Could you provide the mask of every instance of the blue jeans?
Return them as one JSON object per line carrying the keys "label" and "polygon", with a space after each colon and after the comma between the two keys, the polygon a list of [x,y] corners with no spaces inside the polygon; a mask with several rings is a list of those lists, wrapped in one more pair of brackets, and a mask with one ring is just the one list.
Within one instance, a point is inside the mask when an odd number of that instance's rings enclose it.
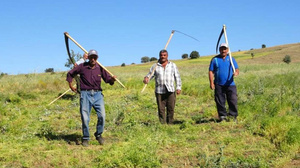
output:
{"label": "blue jeans", "polygon": [[82,123],[82,125],[83,139],[88,140],[90,139],[89,127],[90,115],[92,106],[93,107],[97,114],[98,119],[96,127],[96,131],[94,134],[96,137],[102,134],[104,130],[105,120],[105,113],[104,100],[103,95],[101,91],[97,91],[91,90],[89,91],[81,91],[80,98],[80,111]]}

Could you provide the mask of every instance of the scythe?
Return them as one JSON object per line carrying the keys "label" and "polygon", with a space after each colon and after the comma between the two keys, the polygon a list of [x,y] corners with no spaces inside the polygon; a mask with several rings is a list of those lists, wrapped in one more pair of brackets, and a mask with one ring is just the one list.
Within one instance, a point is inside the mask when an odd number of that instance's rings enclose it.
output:
{"label": "scythe", "polygon": [[230,49],[228,42],[226,30],[226,28],[225,24],[224,24],[218,39],[216,47],[216,53],[218,53],[218,46],[221,38],[224,33],[225,42],[227,45],[229,49],[228,53],[229,55],[231,65],[233,70],[233,75],[235,72],[235,67],[232,60],[232,57]]}

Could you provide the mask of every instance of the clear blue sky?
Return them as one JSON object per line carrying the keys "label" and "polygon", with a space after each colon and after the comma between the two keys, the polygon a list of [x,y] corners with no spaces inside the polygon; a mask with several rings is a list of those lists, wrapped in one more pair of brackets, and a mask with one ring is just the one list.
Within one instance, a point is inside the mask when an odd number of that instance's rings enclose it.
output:
{"label": "clear blue sky", "polygon": [[[195,0],[108,0],[87,0],[83,1],[77,0],[4,0],[0,2],[1,7],[0,14],[1,21],[0,32],[1,59],[0,72],[11,74],[41,73],[48,68],[52,68],[56,71],[65,71],[69,69],[64,66],[68,58],[65,46],[63,33],[67,32],[80,44],[87,50],[96,49],[99,53],[99,60],[105,67],[134,63],[139,64],[142,56],[157,57],[159,50],[164,48],[172,30],[177,30],[197,38],[200,43],[179,33],[175,32],[168,48],[170,60],[181,59],[181,55],[185,53],[189,54],[195,49],[202,56],[215,54],[216,41],[224,23],[227,28],[227,34],[231,51],[246,50],[253,48],[261,48],[262,43],[269,47],[284,44],[300,42],[300,0],[257,0],[247,1],[229,0],[225,1],[215,0],[211,1]],[[84,53],[70,41],[70,47],[77,53]]]}

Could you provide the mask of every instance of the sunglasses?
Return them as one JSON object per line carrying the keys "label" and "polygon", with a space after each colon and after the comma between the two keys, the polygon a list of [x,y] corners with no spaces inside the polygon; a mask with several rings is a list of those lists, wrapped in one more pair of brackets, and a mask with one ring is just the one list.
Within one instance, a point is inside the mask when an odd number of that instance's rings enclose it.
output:
{"label": "sunglasses", "polygon": [[90,54],[89,59],[94,59],[95,60],[99,57],[96,55],[91,55]]}

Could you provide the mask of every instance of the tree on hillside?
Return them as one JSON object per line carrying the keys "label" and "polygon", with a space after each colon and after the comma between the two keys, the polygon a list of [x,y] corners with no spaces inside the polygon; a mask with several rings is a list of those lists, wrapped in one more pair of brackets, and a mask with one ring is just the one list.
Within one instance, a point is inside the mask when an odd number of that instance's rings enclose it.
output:
{"label": "tree on hillside", "polygon": [[54,68],[47,68],[45,71],[46,73],[49,72],[53,73],[54,72]]}
{"label": "tree on hillside", "polygon": [[184,53],[186,54],[182,54],[182,59],[184,59],[188,58],[188,54]]}
{"label": "tree on hillside", "polygon": [[197,51],[192,51],[190,54],[190,58],[193,59],[199,58],[200,56],[199,52]]}
{"label": "tree on hillside", "polygon": [[254,57],[254,53],[251,53],[252,60]]}
{"label": "tree on hillside", "polygon": [[264,44],[262,44],[262,48],[266,48],[266,45]]}
{"label": "tree on hillside", "polygon": [[291,61],[291,59],[289,55],[287,55],[283,58],[283,62],[287,63],[288,65]]}
{"label": "tree on hillside", "polygon": [[141,58],[141,63],[145,63],[150,61],[150,58],[147,56],[145,56]]}
{"label": "tree on hillside", "polygon": [[1,72],[0,77],[1,78],[6,75],[9,75],[6,73]]}
{"label": "tree on hillside", "polygon": [[[79,60],[79,59],[83,57],[82,55],[78,53],[76,55],[75,53],[72,49],[71,51],[71,57],[74,63],[75,62]],[[71,58],[68,58],[66,64],[65,62],[65,67],[67,67],[71,69],[72,69],[74,65],[73,64],[71,60],[69,59]]]}
{"label": "tree on hillside", "polygon": [[155,57],[152,57],[151,56],[150,61],[156,61],[159,60]]}
{"label": "tree on hillside", "polygon": [[122,62],[121,67],[125,67],[125,63],[123,63]]}

